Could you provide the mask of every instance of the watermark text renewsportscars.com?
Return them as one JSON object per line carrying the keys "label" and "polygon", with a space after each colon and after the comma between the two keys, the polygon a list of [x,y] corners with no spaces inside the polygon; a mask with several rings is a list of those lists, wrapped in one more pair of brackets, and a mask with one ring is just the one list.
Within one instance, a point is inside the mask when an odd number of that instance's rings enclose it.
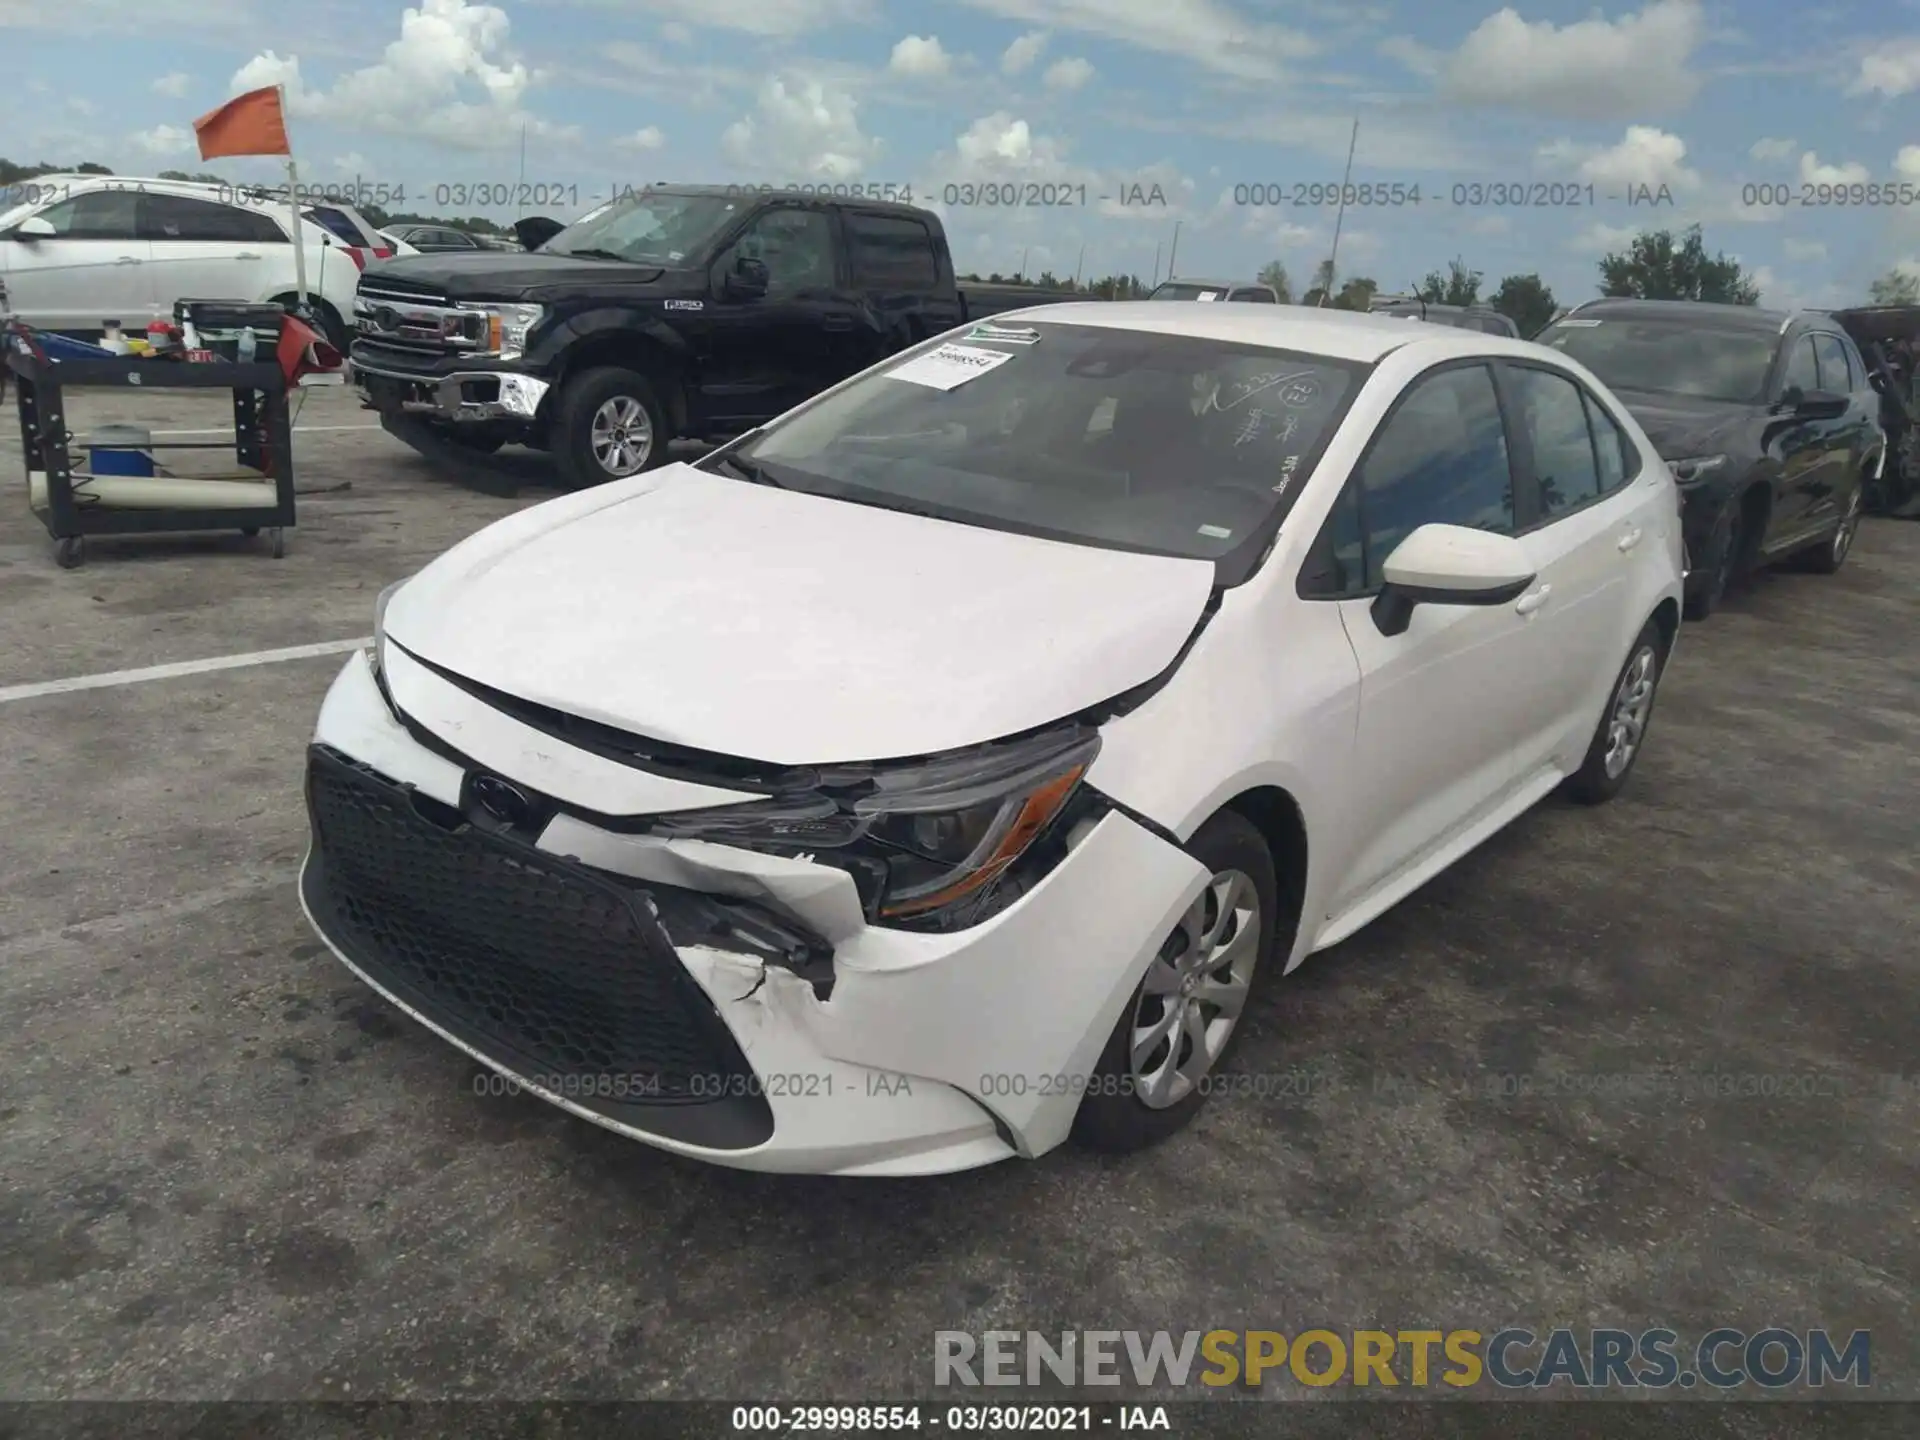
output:
{"label": "watermark text renewsportscars.com", "polygon": [[1541,1390],[1745,1390],[1756,1397],[1797,1387],[1823,1391],[1871,1387],[1871,1332],[1773,1326],[1752,1331],[1715,1327],[1688,1341],[1671,1328],[1496,1328],[1312,1329],[1290,1334],[1275,1330],[935,1332],[933,1362],[936,1387],[1041,1387],[1252,1388],[1276,1382],[1315,1387]]}

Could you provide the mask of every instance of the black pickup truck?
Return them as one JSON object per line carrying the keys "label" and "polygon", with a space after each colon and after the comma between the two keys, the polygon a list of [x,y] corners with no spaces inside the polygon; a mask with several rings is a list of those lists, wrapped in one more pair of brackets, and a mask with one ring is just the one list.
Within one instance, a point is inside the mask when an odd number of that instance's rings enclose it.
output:
{"label": "black pickup truck", "polygon": [[976,318],[1086,296],[1019,285],[959,287],[939,217],[907,204],[715,186],[668,186],[628,195],[541,239],[525,253],[477,252],[409,255],[368,268],[358,287],[351,358],[356,383],[386,428],[431,457],[489,455],[508,442],[548,450],[568,483],[579,487],[628,476],[664,462],[672,439],[721,440],[759,425],[889,355]]}

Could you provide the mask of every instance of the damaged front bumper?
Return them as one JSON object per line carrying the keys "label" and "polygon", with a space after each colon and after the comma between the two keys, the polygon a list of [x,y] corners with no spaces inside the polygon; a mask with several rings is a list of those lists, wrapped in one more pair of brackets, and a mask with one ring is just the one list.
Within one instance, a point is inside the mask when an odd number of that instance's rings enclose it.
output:
{"label": "damaged front bumper", "polygon": [[[302,900],[312,923],[345,964],[413,1018],[513,1082],[585,1119],[664,1149],[746,1169],[855,1175],[937,1174],[1046,1151],[1066,1139],[1087,1076],[1150,958],[1207,878],[1191,857],[1119,812],[1104,813],[1028,893],[978,925],[947,933],[915,933],[869,924],[845,871],[714,843],[623,832],[591,817],[657,813],[734,798],[573,751],[421,673],[408,674],[403,706],[446,744],[425,745],[390,711],[363,653],[343,668],[321,711],[309,784],[316,836],[302,875]],[[559,809],[527,836],[486,832],[471,823],[472,775],[483,770],[551,796]]]}
{"label": "damaged front bumper", "polygon": [[352,366],[353,380],[365,403],[373,409],[396,409],[402,414],[459,424],[504,421],[533,422],[550,388],[550,383],[525,373],[503,370],[476,370],[427,375],[386,368],[357,359]]}

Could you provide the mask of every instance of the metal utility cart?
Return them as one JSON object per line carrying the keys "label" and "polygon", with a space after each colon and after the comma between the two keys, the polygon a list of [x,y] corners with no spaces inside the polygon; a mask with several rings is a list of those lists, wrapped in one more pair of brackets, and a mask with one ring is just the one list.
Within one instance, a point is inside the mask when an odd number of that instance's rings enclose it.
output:
{"label": "metal utility cart", "polygon": [[[295,495],[287,380],[277,362],[193,362],[134,357],[52,361],[39,354],[18,328],[5,331],[5,363],[16,384],[18,413],[31,497],[36,470],[44,475],[45,507],[34,507],[56,543],[56,561],[64,569],[83,563],[87,536],[237,530],[250,537],[268,531],[275,559],[285,555],[284,530],[295,525]],[[67,425],[64,391],[74,386],[119,389],[226,389],[232,392],[235,435],[231,442],[168,442],[150,447],[160,450],[232,450],[248,481],[273,483],[273,502],[246,508],[113,508],[88,501],[88,472],[75,473],[70,447],[76,437]]]}

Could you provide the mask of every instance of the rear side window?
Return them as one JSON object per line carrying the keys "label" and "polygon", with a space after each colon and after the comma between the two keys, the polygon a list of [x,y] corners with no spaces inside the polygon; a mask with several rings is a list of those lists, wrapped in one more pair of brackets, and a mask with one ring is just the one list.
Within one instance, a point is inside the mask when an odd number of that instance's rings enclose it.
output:
{"label": "rear side window", "polygon": [[855,285],[891,288],[917,288],[933,286],[938,280],[938,268],[931,236],[925,225],[909,218],[850,211],[844,215]]}
{"label": "rear side window", "polygon": [[183,241],[230,243],[267,243],[284,238],[278,226],[270,217],[234,206],[162,193],[149,193],[143,197],[142,228],[146,238],[156,242]]}
{"label": "rear side window", "polygon": [[349,215],[335,207],[317,207],[305,212],[305,218],[320,225],[349,246],[366,247],[369,242]]}
{"label": "rear side window", "polygon": [[1811,336],[1803,336],[1793,341],[1789,351],[1781,385],[1782,393],[1796,389],[1804,392],[1820,389],[1819,372]]}
{"label": "rear side window", "polygon": [[1609,494],[1623,487],[1638,474],[1638,452],[1621,428],[1594,396],[1582,388],[1582,396],[1586,406],[1598,465],[1601,494]]}
{"label": "rear side window", "polygon": [[1272,304],[1277,303],[1273,295],[1265,289],[1247,289],[1235,293],[1230,297],[1233,302]]}

